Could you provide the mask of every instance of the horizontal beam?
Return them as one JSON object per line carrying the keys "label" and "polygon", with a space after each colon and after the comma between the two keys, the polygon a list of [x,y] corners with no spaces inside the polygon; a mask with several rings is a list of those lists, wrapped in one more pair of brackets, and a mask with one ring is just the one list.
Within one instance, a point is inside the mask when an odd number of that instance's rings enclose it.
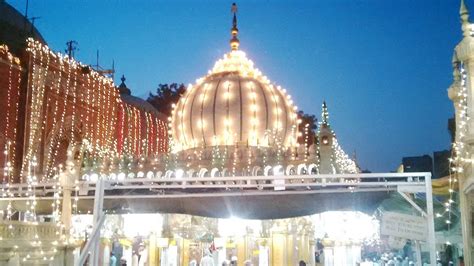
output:
{"label": "horizontal beam", "polygon": [[423,217],[428,217],[427,213],[419,206],[407,195],[406,196],[405,192],[398,191],[399,194],[408,202],[417,210],[418,210]]}
{"label": "horizontal beam", "polygon": [[[182,184],[147,184],[125,185],[116,185],[108,187],[105,191],[121,190],[154,189],[167,190],[167,192],[177,192],[169,190],[180,190],[185,193],[187,189],[251,189],[260,190],[264,188],[272,188],[281,187],[297,189],[300,188],[306,190],[314,190],[316,194],[331,188],[340,187],[334,191],[341,192],[351,192],[363,188],[369,189],[379,188],[387,190],[390,186],[393,190],[399,190],[399,186],[404,186],[406,182],[370,182],[348,183],[324,183],[318,182],[306,183],[268,184],[194,184],[181,181],[177,181],[173,182]],[[412,193],[421,192],[425,191],[424,183],[418,182],[413,182],[410,187]],[[44,195],[46,191],[36,191],[36,195]],[[13,199],[12,197],[8,198],[0,198],[0,201],[7,201]],[[197,194],[200,192],[187,192],[186,195]],[[89,191],[94,191],[96,187],[89,187]],[[47,190],[52,194],[55,190]],[[28,196],[23,199],[29,200]],[[14,198],[22,198],[21,196]],[[167,182],[159,182],[163,183]]]}
{"label": "horizontal beam", "polygon": [[[202,182],[211,181],[235,181],[258,180],[283,180],[306,179],[387,179],[387,183],[390,179],[414,177],[431,177],[431,173],[416,172],[412,173],[372,173],[350,174],[328,174],[306,175],[281,175],[277,176],[273,175],[269,176],[237,176],[215,177],[191,177],[175,178],[177,177],[169,178],[126,178],[122,180],[105,180],[106,183],[113,183],[118,182],[123,183],[146,182],[166,182],[189,181],[198,181]],[[35,187],[51,187],[57,184],[56,182],[52,182],[46,181],[46,182],[33,185]],[[10,188],[27,188],[28,184],[21,183],[23,184],[10,184]],[[95,181],[80,181],[80,185],[89,184],[95,184]],[[407,183],[411,183],[408,180]]]}
{"label": "horizontal beam", "polygon": [[[223,197],[230,196],[228,197],[243,196],[259,196],[282,195],[307,194],[343,193],[359,193],[382,192],[392,192],[397,191],[395,187],[391,188],[382,188],[360,189],[356,189],[352,191],[343,191],[339,189],[317,190],[293,191],[283,190],[285,191],[242,191],[238,192],[234,191],[224,192],[212,192],[171,194],[143,194],[109,195],[105,195],[103,199],[136,199],[159,198],[183,198],[206,197]],[[13,198],[0,198],[0,202],[9,200],[16,201],[27,201],[30,199],[23,197],[17,197]],[[36,197],[36,201],[48,201],[56,199],[51,197]],[[93,200],[94,196],[79,196],[78,200]]]}

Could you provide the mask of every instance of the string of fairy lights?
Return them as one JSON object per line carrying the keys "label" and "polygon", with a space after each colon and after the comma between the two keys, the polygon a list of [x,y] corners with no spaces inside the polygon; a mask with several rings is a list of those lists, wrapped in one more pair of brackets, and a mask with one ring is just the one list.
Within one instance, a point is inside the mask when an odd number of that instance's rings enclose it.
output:
{"label": "string of fairy lights", "polygon": [[[19,58],[13,56],[6,45],[0,45],[0,60],[8,61],[8,75],[7,98],[5,117],[5,121],[3,133],[4,148],[3,153],[3,159],[4,163],[3,168],[3,173],[1,193],[1,198],[12,198],[14,195],[9,188],[14,181],[14,178],[17,173],[15,166],[16,166],[16,146],[18,117],[18,105],[20,94],[19,88],[21,80],[21,68]],[[0,215],[7,221],[11,221],[14,212],[11,199],[9,199],[5,210],[0,210]],[[8,228],[12,234],[14,228],[12,224],[9,224]]]}
{"label": "string of fairy lights", "polygon": [[452,144],[452,155],[449,160],[450,164],[450,173],[448,179],[448,191],[449,195],[443,203],[444,207],[444,211],[436,213],[436,218],[443,220],[449,230],[453,222],[453,217],[458,215],[457,205],[458,205],[455,191],[458,184],[459,177],[463,174],[465,164],[470,161],[470,155],[466,147],[466,139],[468,132],[468,122],[470,118],[468,114],[468,101],[467,74],[462,61],[456,64],[454,71],[455,81],[458,86],[457,89],[457,101],[455,101],[456,113],[456,136],[455,140]]}
{"label": "string of fairy lights", "polygon": [[[167,125],[158,117],[122,101],[112,81],[71,58],[52,51],[45,45],[28,38],[26,50],[30,57],[28,76],[28,112],[26,112],[28,125],[25,142],[25,150],[22,161],[18,162],[16,139],[18,135],[20,86],[22,73],[19,59],[13,56],[5,45],[0,45],[0,61],[8,63],[8,85],[5,91],[6,95],[5,123],[1,127],[3,150],[2,158],[3,170],[1,189],[1,197],[8,198],[6,206],[0,213],[4,221],[15,219],[21,219],[34,225],[32,244],[44,260],[53,260],[57,245],[67,240],[61,218],[62,188],[60,178],[63,168],[59,163],[63,161],[65,147],[61,146],[65,140],[80,148],[78,156],[95,157],[118,157],[129,153],[136,157],[142,154],[153,155],[165,152],[168,147],[163,139],[155,136],[166,136]],[[43,182],[52,183],[53,197],[51,208],[51,215],[59,241],[53,241],[51,251],[40,241],[39,223],[37,210],[38,201],[36,187]],[[11,198],[26,196],[26,208],[21,215],[14,216],[18,211],[13,207]],[[72,212],[78,214],[79,189],[79,181],[76,177],[73,186]],[[11,183],[26,183],[26,190],[14,193],[10,190]],[[8,229],[13,236],[19,230],[14,223],[8,223]],[[38,257],[31,253],[21,258],[25,262]],[[109,171],[111,168],[101,167],[99,171]],[[17,252],[19,246],[15,246],[13,252]]]}

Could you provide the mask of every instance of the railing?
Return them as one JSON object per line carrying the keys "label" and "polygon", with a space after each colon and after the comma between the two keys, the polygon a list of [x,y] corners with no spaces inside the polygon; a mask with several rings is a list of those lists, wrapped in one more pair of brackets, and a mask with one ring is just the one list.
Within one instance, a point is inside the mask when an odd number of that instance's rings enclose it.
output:
{"label": "railing", "polygon": [[[155,195],[159,197],[174,196],[182,196],[194,194],[225,193],[232,194],[236,192],[243,194],[263,194],[283,192],[305,193],[325,193],[332,192],[336,193],[353,192],[386,191],[396,191],[399,187],[416,186],[420,192],[424,192],[426,173],[368,173],[364,174],[336,174],[300,175],[244,176],[207,177],[139,178],[118,180],[104,178],[106,199],[109,191],[117,191],[115,197],[126,197],[120,194],[121,191],[132,190],[142,191],[143,196]],[[50,198],[57,189],[57,182],[45,182],[31,185],[38,200]],[[22,199],[27,200],[28,184],[14,184],[9,187],[10,194],[15,197],[5,197],[0,200]],[[79,193],[79,198],[92,198],[88,191],[95,191],[96,181],[78,181]],[[127,197],[138,197],[140,193],[132,194]]]}

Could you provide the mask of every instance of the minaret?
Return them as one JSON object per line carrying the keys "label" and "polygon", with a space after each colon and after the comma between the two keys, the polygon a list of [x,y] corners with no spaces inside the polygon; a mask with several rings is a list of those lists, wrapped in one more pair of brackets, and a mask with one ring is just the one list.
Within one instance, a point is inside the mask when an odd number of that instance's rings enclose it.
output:
{"label": "minaret", "polygon": [[469,12],[464,0],[461,0],[460,9],[460,15],[462,27],[462,29],[464,37],[466,37],[470,36],[471,32],[469,20]]}
{"label": "minaret", "polygon": [[[472,38],[472,25],[469,20],[469,12],[464,0],[461,0],[459,11],[463,35],[462,41],[455,47],[453,65],[456,68],[461,68],[465,71],[460,75],[466,90],[462,93],[467,95],[467,102],[468,106],[467,115],[469,117],[474,117],[474,98],[473,100],[474,92],[474,38]],[[474,144],[474,119],[466,120],[467,127],[471,136],[467,136],[467,139],[470,139],[471,144]],[[459,100],[454,97],[453,101]],[[458,78],[455,74],[455,79]],[[449,96],[456,96],[452,94]]]}
{"label": "minaret", "polygon": [[240,43],[238,38],[237,37],[238,33],[237,22],[236,12],[237,14],[237,7],[236,3],[233,3],[231,9],[232,14],[233,12],[233,20],[231,32],[232,37],[230,41],[231,50],[233,51],[238,50],[239,46]]}
{"label": "minaret", "polygon": [[453,168],[454,173],[452,177],[458,178],[459,192],[459,207],[461,214],[461,218],[465,265],[473,265],[472,242],[472,209],[473,203],[468,194],[474,191],[467,185],[474,181],[474,169],[472,164],[474,151],[474,119],[468,119],[474,117],[474,39],[471,35],[471,30],[472,26],[469,20],[469,12],[464,0],[460,1],[460,15],[463,37],[461,41],[456,47],[453,56],[453,82],[448,91],[448,95],[453,102],[455,110],[456,129],[455,144],[453,148],[456,152],[453,158],[454,165]]}
{"label": "minaret", "polygon": [[325,101],[323,101],[322,108],[322,120],[321,125],[324,126],[328,127],[329,125],[329,116],[327,108],[327,105]]}
{"label": "minaret", "polygon": [[322,105],[322,112],[321,117],[322,117],[317,137],[318,138],[318,142],[319,160],[320,164],[319,168],[320,170],[319,174],[334,174],[334,168],[332,163],[333,151],[332,145],[333,143],[334,134],[330,126],[329,121],[329,115],[327,105],[325,100]]}

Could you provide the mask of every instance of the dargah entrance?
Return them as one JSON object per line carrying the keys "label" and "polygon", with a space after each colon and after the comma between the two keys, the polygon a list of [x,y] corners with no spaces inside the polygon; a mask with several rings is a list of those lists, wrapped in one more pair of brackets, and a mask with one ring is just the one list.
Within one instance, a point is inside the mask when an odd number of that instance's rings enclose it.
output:
{"label": "dargah entrance", "polygon": [[[380,234],[380,222],[374,217],[358,212],[336,211],[295,218],[268,220],[246,220],[234,217],[223,219],[177,214],[129,214],[108,216],[100,241],[100,254],[99,265],[110,265],[110,254],[119,257],[129,265],[297,265],[302,260],[308,265],[356,265],[366,260],[372,260],[395,246],[389,241],[398,241]],[[86,220],[88,216],[78,216],[73,219],[78,225]],[[413,242],[413,255],[411,259],[415,261],[418,250]],[[404,243],[399,247],[401,254],[406,243],[401,239],[397,240]],[[203,264],[207,259],[212,260],[213,264]],[[87,232],[87,228],[79,229]]]}
{"label": "dargah entrance", "polygon": [[[402,174],[350,174],[343,177],[358,181],[341,181],[343,175],[295,175],[228,177],[137,179],[117,181],[97,182],[96,195],[102,194],[103,201],[96,201],[95,206],[106,211],[100,215],[76,215],[72,217],[73,236],[78,240],[84,235],[90,236],[81,253],[76,254],[75,260],[94,259],[101,265],[108,265],[112,257],[130,265],[300,265],[360,265],[399,260],[419,265],[432,259],[435,244],[434,225],[427,217],[433,217],[432,203],[413,197],[415,191],[421,191],[427,195],[433,192],[426,190],[430,174]],[[166,189],[159,196],[136,192],[132,195],[127,187],[137,186],[140,181],[142,187],[153,187],[152,183]],[[93,247],[97,250],[88,256],[88,250]],[[228,188],[221,189],[219,183],[227,184]],[[138,210],[156,213],[131,213]],[[187,212],[192,214],[170,213],[173,209],[177,212]],[[86,198],[78,201],[88,203]],[[266,185],[262,190],[258,184]],[[194,209],[186,209],[190,204]]]}

